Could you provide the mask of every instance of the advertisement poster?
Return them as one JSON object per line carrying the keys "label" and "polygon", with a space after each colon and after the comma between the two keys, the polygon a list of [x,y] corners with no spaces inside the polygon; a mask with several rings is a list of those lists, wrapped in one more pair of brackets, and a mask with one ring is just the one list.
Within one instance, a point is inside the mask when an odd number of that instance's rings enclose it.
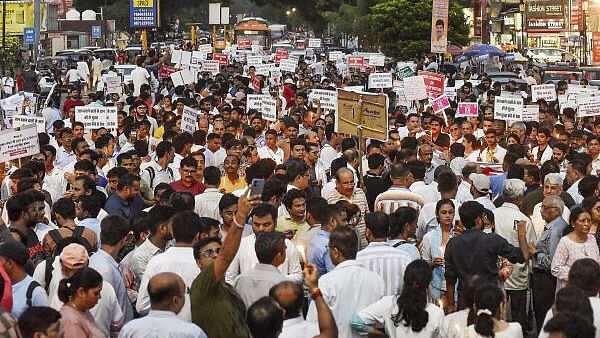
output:
{"label": "advertisement poster", "polygon": [[447,50],[448,17],[449,0],[433,0],[432,13],[431,36],[431,53],[445,53]]}

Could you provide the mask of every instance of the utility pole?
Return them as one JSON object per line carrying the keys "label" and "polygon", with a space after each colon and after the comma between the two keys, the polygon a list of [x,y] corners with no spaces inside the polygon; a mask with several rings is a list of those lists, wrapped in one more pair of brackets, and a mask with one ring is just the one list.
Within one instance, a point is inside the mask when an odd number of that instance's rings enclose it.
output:
{"label": "utility pole", "polygon": [[2,19],[3,17],[2,24],[2,52],[3,50],[2,67],[3,73],[7,72],[6,71],[6,58],[7,60],[6,53],[6,0],[2,0]]}
{"label": "utility pole", "polygon": [[34,23],[35,39],[33,45],[33,52],[32,56],[33,60],[32,60],[34,64],[36,63],[39,49],[40,39],[41,16],[41,0],[34,0]]}

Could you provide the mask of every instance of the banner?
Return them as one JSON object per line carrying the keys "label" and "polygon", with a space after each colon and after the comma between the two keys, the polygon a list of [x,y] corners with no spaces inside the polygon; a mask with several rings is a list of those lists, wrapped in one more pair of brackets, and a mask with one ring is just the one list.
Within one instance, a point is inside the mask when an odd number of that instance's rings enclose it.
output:
{"label": "banner", "polygon": [[158,7],[158,0],[130,0],[130,28],[134,29],[139,28],[155,28],[159,26]]}
{"label": "banner", "polygon": [[562,32],[565,28],[565,13],[567,9],[568,3],[566,3],[561,0],[532,0],[525,2],[526,10],[525,17],[527,18],[526,31],[531,32],[545,33],[552,32]]}
{"label": "banner", "polygon": [[38,133],[34,125],[22,127],[19,131],[12,129],[3,130],[0,134],[0,162],[7,162],[16,159],[37,154],[40,152]]}
{"label": "banner", "polygon": [[600,32],[592,32],[592,63],[596,64],[600,64]]}
{"label": "banner", "polygon": [[444,93],[445,75],[427,71],[418,71],[418,75],[422,76],[426,87],[427,95],[432,98],[442,95]]}
{"label": "banner", "polygon": [[329,110],[334,112],[337,111],[337,92],[332,90],[314,89],[311,93],[312,99],[318,99],[321,104],[321,108],[324,109]]}
{"label": "banner", "polygon": [[368,88],[371,89],[375,89],[392,88],[393,86],[393,80],[392,73],[374,73],[369,75],[368,82]]}
{"label": "banner", "polygon": [[190,107],[186,106],[185,105],[182,113],[181,126],[181,131],[186,132],[187,132],[193,135],[197,128],[197,117],[198,115],[196,110]]}
{"label": "banner", "polygon": [[448,98],[443,95],[438,97],[431,102],[431,106],[433,110],[435,113],[440,112],[445,110],[445,109],[450,107],[450,104]]}
{"label": "banner", "polygon": [[591,116],[600,115],[600,96],[579,96],[577,99],[578,108],[577,115],[580,117],[584,117]]}
{"label": "banner", "polygon": [[349,56],[348,59],[348,67],[353,67],[360,68],[364,67],[365,63],[364,62],[364,57],[360,56]]}
{"label": "banner", "polygon": [[455,117],[478,117],[478,104],[475,102],[459,102],[458,105],[457,111]]}
{"label": "banner", "polygon": [[431,33],[431,53],[445,53],[447,50],[448,17],[449,0],[433,0],[432,10]]}
{"label": "banner", "polygon": [[495,100],[494,111],[494,119],[505,120],[518,121],[522,121],[523,98],[519,96],[509,97],[500,96],[496,96]]}
{"label": "banner", "polygon": [[[25,29],[23,28],[34,27],[34,2],[32,1],[28,2],[6,1],[5,5],[6,7],[6,16],[5,29],[7,36],[12,35],[23,35]],[[2,24],[2,15],[0,15],[0,24]],[[44,9],[42,14],[47,13]],[[41,8],[45,8],[45,6],[41,6]]]}
{"label": "banner", "polygon": [[89,106],[79,106],[75,108],[75,120],[83,123],[86,130],[87,129],[97,129],[103,127],[107,129],[117,129],[117,107]]}
{"label": "banner", "polygon": [[531,88],[532,98],[532,102],[537,102],[540,98],[548,102],[554,101],[557,99],[556,92],[555,88],[553,84],[545,84],[541,85],[532,85]]}
{"label": "banner", "polygon": [[403,79],[404,85],[404,93],[407,101],[415,101],[420,100],[427,99],[428,95],[427,96],[427,91],[423,76],[410,76],[412,77],[407,77]]}
{"label": "banner", "polygon": [[336,124],[339,132],[354,135],[359,135],[358,126],[362,126],[362,136],[366,138],[371,138],[383,141],[387,141],[388,133],[388,116],[387,112],[389,103],[387,95],[381,94],[359,93],[337,89],[338,103],[338,114],[336,114]]}

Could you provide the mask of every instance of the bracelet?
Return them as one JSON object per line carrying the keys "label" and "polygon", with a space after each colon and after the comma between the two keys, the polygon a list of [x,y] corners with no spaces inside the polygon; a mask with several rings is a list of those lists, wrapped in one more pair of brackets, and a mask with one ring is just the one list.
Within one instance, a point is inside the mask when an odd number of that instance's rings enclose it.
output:
{"label": "bracelet", "polygon": [[318,299],[316,298],[322,297],[322,294],[320,289],[318,288],[313,288],[311,292],[311,298],[314,300]]}
{"label": "bracelet", "polygon": [[237,221],[235,216],[234,214],[233,220],[233,224],[237,227],[241,229],[244,229],[244,225],[240,225]]}

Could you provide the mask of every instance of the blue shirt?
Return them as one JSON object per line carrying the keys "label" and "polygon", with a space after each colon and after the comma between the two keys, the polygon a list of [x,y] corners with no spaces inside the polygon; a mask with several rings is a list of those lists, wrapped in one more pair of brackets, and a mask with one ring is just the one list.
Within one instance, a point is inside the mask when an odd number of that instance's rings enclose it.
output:
{"label": "blue shirt", "polygon": [[314,236],[310,242],[307,251],[307,258],[308,262],[316,265],[320,275],[321,276],[331,271],[335,268],[330,258],[328,245],[329,241],[330,232],[319,230]]}
{"label": "blue shirt", "polygon": [[116,193],[112,193],[109,197],[106,202],[104,209],[109,214],[116,214],[130,220],[138,213],[143,210],[143,199],[138,195],[135,199],[131,201],[127,201],[119,197]]}
{"label": "blue shirt", "polygon": [[551,268],[552,260],[559,242],[562,237],[565,230],[569,225],[567,223],[560,215],[556,219],[545,225],[542,233],[536,245],[537,252],[534,256],[533,264],[534,268],[545,270],[550,272]]}
{"label": "blue shirt", "polygon": [[[32,276],[27,275],[23,280],[12,285],[13,303],[12,314],[14,318],[17,318],[28,308],[27,303],[27,290],[30,284],[33,280]],[[39,286],[34,289],[32,294],[31,301],[32,306],[48,306],[48,298],[44,288]]]}

